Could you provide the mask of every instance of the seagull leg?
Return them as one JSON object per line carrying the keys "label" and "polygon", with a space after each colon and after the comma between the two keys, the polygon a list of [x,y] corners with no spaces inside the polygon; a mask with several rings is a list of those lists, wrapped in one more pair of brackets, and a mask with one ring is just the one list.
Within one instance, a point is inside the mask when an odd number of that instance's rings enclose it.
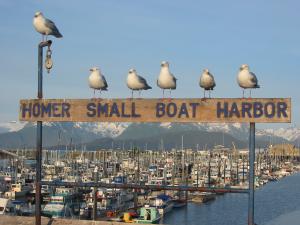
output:
{"label": "seagull leg", "polygon": [[245,89],[243,89],[243,99],[244,97],[244,93]]}
{"label": "seagull leg", "polygon": [[94,91],[93,98],[95,98],[95,88]]}
{"label": "seagull leg", "polygon": [[252,89],[250,87],[250,99],[252,97],[251,94]]}
{"label": "seagull leg", "polygon": [[211,98],[211,90],[209,90],[209,98]]}
{"label": "seagull leg", "polygon": [[139,99],[141,96],[141,90],[139,90]]}
{"label": "seagull leg", "polygon": [[163,90],[163,100],[164,98],[164,88]]}
{"label": "seagull leg", "polygon": [[131,99],[133,99],[133,89],[131,92]]}
{"label": "seagull leg", "polygon": [[171,100],[171,88],[169,91],[169,97]]}

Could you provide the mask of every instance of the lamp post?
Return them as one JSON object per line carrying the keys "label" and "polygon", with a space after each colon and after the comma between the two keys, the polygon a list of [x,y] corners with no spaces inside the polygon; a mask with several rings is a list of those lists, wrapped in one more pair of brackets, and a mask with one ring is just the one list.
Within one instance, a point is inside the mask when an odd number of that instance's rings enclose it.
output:
{"label": "lamp post", "polygon": [[[36,154],[36,181],[35,185],[36,189],[35,196],[35,215],[36,225],[41,225],[41,174],[42,166],[41,168],[42,160],[42,121],[37,121],[37,131]],[[45,47],[50,47],[53,41],[49,40],[48,41],[42,42],[38,45],[38,92],[37,96],[39,100],[43,98],[43,49]]]}

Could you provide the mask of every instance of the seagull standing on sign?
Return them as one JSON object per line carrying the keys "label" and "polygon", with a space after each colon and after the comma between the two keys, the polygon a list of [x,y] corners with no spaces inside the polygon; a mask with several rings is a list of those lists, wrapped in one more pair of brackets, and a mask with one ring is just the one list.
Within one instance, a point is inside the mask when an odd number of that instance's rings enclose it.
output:
{"label": "seagull standing on sign", "polygon": [[100,91],[100,95],[101,95],[101,91],[107,91],[107,89],[108,85],[104,76],[101,72],[99,68],[95,67],[94,67],[90,69],[91,73],[88,79],[89,84],[90,88],[94,89],[94,98],[95,96],[95,91],[98,90]]}
{"label": "seagull standing on sign", "polygon": [[37,32],[41,33],[42,35],[42,41],[44,41],[44,36],[46,36],[46,42],[47,40],[48,35],[52,35],[56,37],[57,38],[61,38],[63,37],[61,33],[59,31],[54,22],[48,19],[43,16],[42,12],[36,12],[33,19],[33,24]]}
{"label": "seagull standing on sign", "polygon": [[213,90],[216,85],[213,75],[210,73],[208,69],[204,69],[202,75],[201,75],[199,83],[200,87],[204,89],[204,99],[205,97],[205,92],[208,91],[209,91],[209,99],[210,97],[210,91]]}
{"label": "seagull standing on sign", "polygon": [[240,70],[237,77],[237,81],[240,87],[243,88],[243,99],[244,97],[244,93],[245,89],[250,89],[250,98],[251,96],[251,90],[253,89],[260,88],[259,84],[258,86],[258,81],[256,75],[252,72],[249,70],[249,66],[247,64],[243,64],[240,68]]}
{"label": "seagull standing on sign", "polygon": [[157,86],[161,88],[163,91],[163,99],[164,97],[164,91],[165,89],[169,89],[170,91],[170,98],[171,96],[171,90],[177,89],[176,88],[176,82],[177,80],[172,73],[170,73],[169,67],[169,63],[165,61],[164,60],[161,64],[161,68],[159,76],[157,80]]}
{"label": "seagull standing on sign", "polygon": [[133,99],[133,91],[137,90],[138,92],[139,90],[139,97],[141,91],[144,90],[152,89],[152,87],[148,85],[146,79],[138,75],[135,69],[130,69],[128,73],[127,80],[127,85],[130,90],[131,88],[131,96]]}

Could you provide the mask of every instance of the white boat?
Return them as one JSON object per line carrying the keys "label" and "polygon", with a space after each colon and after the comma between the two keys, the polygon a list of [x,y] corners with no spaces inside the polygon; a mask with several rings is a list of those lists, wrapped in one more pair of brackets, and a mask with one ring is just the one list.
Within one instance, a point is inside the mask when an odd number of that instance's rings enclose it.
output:
{"label": "white boat", "polygon": [[174,203],[171,198],[171,197],[167,195],[162,194],[150,199],[150,205],[157,208],[160,214],[160,215],[164,215],[169,212],[173,209]]}
{"label": "white boat", "polygon": [[22,197],[23,197],[32,190],[32,188],[28,186],[22,186],[22,184],[21,183],[17,183],[15,184],[11,184],[11,186],[10,191],[5,192],[4,195],[7,198],[12,199],[16,199]]}
{"label": "white boat", "polygon": [[5,214],[7,206],[9,199],[4,198],[0,198],[0,215],[1,215]]}

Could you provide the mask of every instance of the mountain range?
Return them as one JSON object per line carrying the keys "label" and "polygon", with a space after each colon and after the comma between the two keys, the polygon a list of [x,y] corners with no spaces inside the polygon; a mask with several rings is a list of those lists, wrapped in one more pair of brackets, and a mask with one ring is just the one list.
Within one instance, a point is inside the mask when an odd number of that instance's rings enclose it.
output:
{"label": "mountain range", "polygon": [[[246,148],[248,145],[248,124],[232,123],[228,124],[224,123],[220,124],[192,123],[183,124],[181,123],[94,123],[68,122],[66,123],[43,123],[43,146],[46,148],[85,148],[90,150],[115,148],[126,149],[134,147],[138,147],[144,149],[162,149],[181,148],[182,143],[185,148],[201,149],[210,148],[215,145],[223,145],[229,147]],[[35,124],[31,123],[22,123],[13,121],[8,123],[0,123],[0,147],[13,149],[18,148],[34,148],[36,141],[36,133]],[[300,129],[295,127],[271,129],[264,129],[256,130],[256,147],[264,147],[269,144],[282,143],[292,143],[298,145],[300,142]]]}

